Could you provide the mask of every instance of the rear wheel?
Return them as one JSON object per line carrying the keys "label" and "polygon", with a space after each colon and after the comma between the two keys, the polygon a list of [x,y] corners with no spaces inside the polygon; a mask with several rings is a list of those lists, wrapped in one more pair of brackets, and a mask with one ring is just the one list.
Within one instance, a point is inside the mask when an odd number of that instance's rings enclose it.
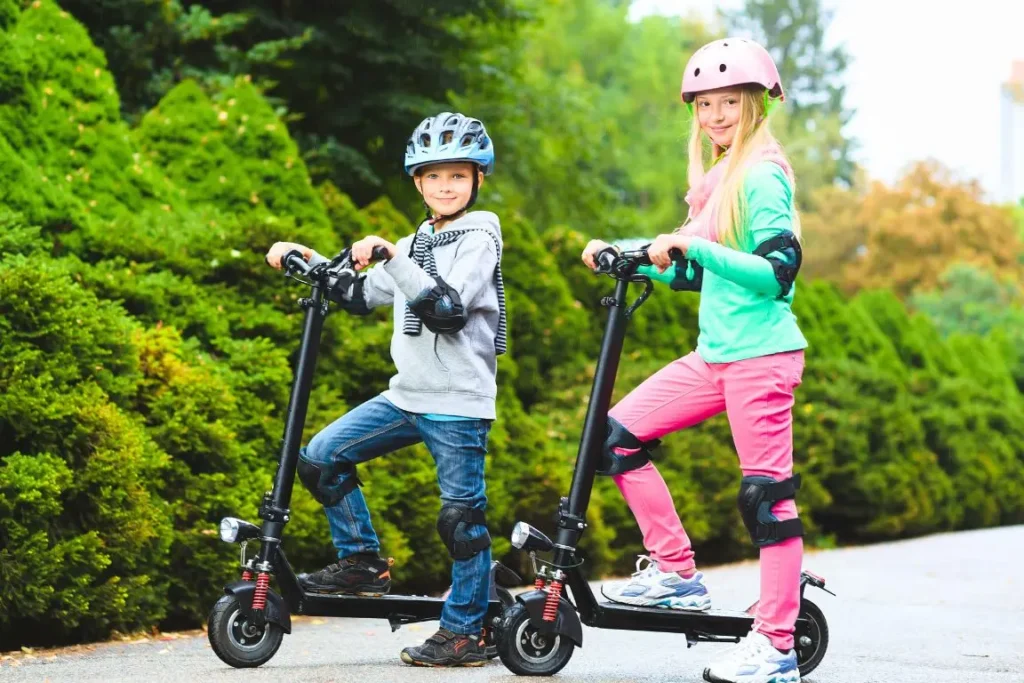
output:
{"label": "rear wheel", "polygon": [[820,664],[826,652],[829,640],[829,633],[828,626],[822,611],[817,605],[807,599],[803,599],[794,635],[796,652],[801,676],[806,676]]}

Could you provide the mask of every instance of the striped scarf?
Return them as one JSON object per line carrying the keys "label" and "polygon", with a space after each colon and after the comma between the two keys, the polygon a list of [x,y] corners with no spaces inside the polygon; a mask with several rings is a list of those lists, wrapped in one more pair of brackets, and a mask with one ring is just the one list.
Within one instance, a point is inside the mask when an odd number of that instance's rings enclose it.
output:
{"label": "striped scarf", "polygon": [[[425,270],[432,277],[437,278],[438,274],[433,249],[453,243],[466,234],[477,231],[485,232],[494,239],[498,260],[494,275],[499,305],[499,320],[495,346],[497,355],[505,354],[507,348],[505,295],[501,270],[501,245],[498,239],[492,232],[477,227],[467,229],[449,229],[430,235],[418,232],[414,236],[411,255],[415,263]],[[422,332],[422,322],[408,307],[405,313],[403,329],[404,334],[416,336]]]}

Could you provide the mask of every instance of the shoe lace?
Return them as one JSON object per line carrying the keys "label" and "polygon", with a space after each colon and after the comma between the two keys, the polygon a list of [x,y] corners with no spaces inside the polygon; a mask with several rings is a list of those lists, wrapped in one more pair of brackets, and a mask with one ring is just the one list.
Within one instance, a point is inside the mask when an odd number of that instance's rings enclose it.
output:
{"label": "shoe lace", "polygon": [[[648,555],[639,555],[635,565],[637,570],[631,575],[634,579],[651,575],[657,573],[659,571],[656,561]],[[646,561],[646,565],[642,566]]]}
{"label": "shoe lace", "polygon": [[753,633],[742,639],[731,654],[733,658],[748,658],[756,656],[770,648],[770,644],[767,644],[763,638],[754,637]]}

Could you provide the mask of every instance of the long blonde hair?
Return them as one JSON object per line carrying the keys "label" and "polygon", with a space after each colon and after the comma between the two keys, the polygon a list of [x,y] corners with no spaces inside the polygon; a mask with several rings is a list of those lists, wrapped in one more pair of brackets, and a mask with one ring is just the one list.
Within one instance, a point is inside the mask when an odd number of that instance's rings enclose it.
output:
{"label": "long blonde hair", "polygon": [[[723,177],[713,192],[707,206],[717,208],[716,223],[718,242],[738,250],[745,240],[746,204],[743,188],[747,164],[755,151],[769,145],[775,145],[782,154],[781,147],[770,131],[767,113],[767,102],[764,89],[756,87],[745,87],[740,89],[740,114],[732,144],[727,151],[712,142],[710,146],[712,167],[715,163],[727,164]],[[691,188],[696,187],[702,182],[707,172],[705,165],[705,140],[710,138],[703,134],[696,109],[694,105],[688,151],[689,160],[688,177]],[[799,215],[794,205],[792,231],[799,240],[801,235]]]}

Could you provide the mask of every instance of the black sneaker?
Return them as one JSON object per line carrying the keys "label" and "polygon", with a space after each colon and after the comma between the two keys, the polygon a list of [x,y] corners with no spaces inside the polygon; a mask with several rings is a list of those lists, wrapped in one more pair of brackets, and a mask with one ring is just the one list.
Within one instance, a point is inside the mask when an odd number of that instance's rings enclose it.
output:
{"label": "black sneaker", "polygon": [[431,667],[484,666],[488,658],[480,636],[456,634],[442,627],[422,645],[403,649],[400,656],[404,663]]}
{"label": "black sneaker", "polygon": [[383,559],[372,553],[361,553],[347,557],[329,565],[322,570],[309,574],[303,574],[298,577],[301,586],[306,592],[322,594],[354,594],[377,597],[387,594],[391,586],[390,568],[393,563],[393,558]]}
{"label": "black sneaker", "polygon": [[487,659],[494,659],[499,656],[494,638],[494,632],[484,629],[479,640],[480,646],[484,651]]}

